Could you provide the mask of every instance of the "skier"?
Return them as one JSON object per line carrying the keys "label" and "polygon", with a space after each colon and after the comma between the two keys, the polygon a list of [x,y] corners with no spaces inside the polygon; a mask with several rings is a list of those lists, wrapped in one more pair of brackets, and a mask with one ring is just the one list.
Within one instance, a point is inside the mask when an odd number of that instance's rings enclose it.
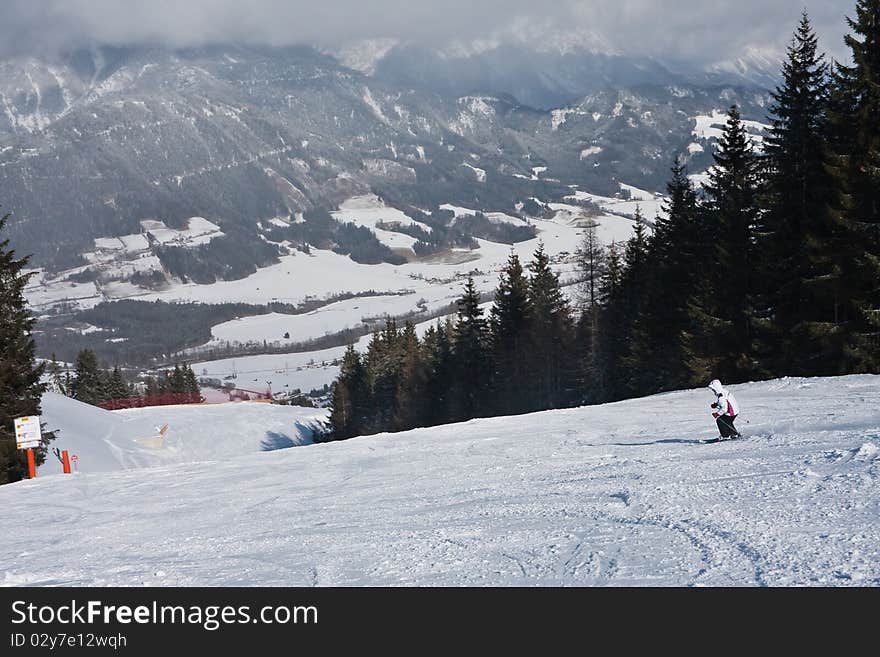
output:
{"label": "skier", "polygon": [[739,406],[733,394],[722,386],[720,380],[714,379],[708,386],[716,396],[716,400],[711,406],[720,434],[720,439],[737,438],[742,436],[734,426],[734,422],[739,412]]}

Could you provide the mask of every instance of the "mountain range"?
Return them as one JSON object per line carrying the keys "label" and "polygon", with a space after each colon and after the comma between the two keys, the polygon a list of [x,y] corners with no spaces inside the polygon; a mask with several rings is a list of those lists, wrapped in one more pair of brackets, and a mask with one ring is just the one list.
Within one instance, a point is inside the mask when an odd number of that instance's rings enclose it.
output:
{"label": "mountain range", "polygon": [[710,164],[709,153],[694,136],[695,118],[739,103],[746,118],[764,119],[768,93],[741,75],[684,75],[650,60],[586,51],[526,52],[507,45],[463,56],[388,43],[383,51],[359,62],[312,48],[251,48],[223,46],[184,51],[150,48],[92,48],[52,59],[14,58],[0,62],[0,176],[4,209],[13,211],[12,237],[19,250],[34,254],[34,264],[58,271],[77,265],[97,238],[141,232],[142,220],[159,220],[173,228],[185,228],[189,217],[206,217],[238,240],[259,240],[258,222],[336,206],[350,196],[374,191],[393,205],[429,209],[445,202],[517,214],[517,204],[531,198],[558,199],[574,186],[600,193],[616,192],[620,182],[660,190],[675,152],[686,152],[695,173]]}

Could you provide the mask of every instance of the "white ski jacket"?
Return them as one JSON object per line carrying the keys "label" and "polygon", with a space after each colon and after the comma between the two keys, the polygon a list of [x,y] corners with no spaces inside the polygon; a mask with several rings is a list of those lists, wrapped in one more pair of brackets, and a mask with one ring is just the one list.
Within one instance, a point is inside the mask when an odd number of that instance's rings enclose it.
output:
{"label": "white ski jacket", "polygon": [[724,388],[719,380],[715,379],[708,386],[716,396],[716,402],[712,405],[713,411],[713,417],[726,416],[739,416],[740,408],[733,393]]}

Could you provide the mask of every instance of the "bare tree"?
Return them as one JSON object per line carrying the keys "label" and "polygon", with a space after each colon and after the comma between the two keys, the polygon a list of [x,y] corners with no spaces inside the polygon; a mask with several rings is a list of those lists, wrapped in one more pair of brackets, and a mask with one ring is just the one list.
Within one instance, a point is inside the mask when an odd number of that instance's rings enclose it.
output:
{"label": "bare tree", "polygon": [[581,281],[577,301],[579,310],[583,313],[593,313],[602,302],[602,288],[601,281],[606,269],[606,250],[598,238],[598,224],[594,219],[589,219],[584,226],[583,236],[576,252],[576,265]]}

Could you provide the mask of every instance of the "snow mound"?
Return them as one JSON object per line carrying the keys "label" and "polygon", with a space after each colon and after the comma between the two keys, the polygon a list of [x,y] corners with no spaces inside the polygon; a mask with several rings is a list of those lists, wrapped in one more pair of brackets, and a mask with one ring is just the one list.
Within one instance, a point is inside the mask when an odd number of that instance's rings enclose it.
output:
{"label": "snow mound", "polygon": [[[243,454],[280,449],[312,443],[315,429],[325,415],[323,410],[266,404],[244,403],[152,407],[111,412],[53,393],[46,393],[42,400],[43,421],[47,430],[57,431],[57,437],[51,446],[77,456],[77,472],[104,472],[172,464],[231,458]],[[61,473],[61,463],[50,453],[38,474]]]}

